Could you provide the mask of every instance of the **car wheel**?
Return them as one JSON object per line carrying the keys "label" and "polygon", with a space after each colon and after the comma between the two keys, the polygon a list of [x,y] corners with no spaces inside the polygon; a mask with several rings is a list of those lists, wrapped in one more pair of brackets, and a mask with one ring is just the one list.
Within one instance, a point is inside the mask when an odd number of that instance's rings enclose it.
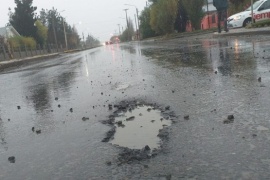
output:
{"label": "car wheel", "polygon": [[245,19],[245,21],[243,23],[243,27],[245,27],[249,24],[251,23],[251,18],[249,18]]}

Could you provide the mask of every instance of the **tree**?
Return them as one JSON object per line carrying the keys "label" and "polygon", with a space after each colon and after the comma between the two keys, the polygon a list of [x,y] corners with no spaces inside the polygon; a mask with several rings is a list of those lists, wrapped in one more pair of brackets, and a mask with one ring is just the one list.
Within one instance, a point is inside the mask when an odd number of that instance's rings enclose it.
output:
{"label": "tree", "polygon": [[127,24],[128,26],[123,32],[120,36],[121,37],[119,37],[122,42],[129,41],[131,40],[133,35],[134,35],[134,28],[132,20],[129,18],[128,20],[128,24]]}
{"label": "tree", "polygon": [[129,37],[130,35],[129,39],[131,40],[133,35],[134,35],[134,31],[135,33],[133,22],[131,18],[129,18],[128,21],[128,25]]}
{"label": "tree", "polygon": [[100,45],[100,41],[93,36],[92,35],[88,35],[86,38],[85,45],[88,47],[94,47]]}
{"label": "tree", "polygon": [[139,16],[140,24],[140,30],[143,37],[143,38],[147,38],[152,37],[156,35],[155,31],[152,30],[150,23],[150,8],[146,7],[141,13],[140,18]]}
{"label": "tree", "polygon": [[80,38],[77,31],[76,27],[74,25],[71,29],[71,26],[68,26],[67,32],[68,38],[67,36],[68,40],[68,43],[70,48],[77,48],[79,46],[80,42]]}
{"label": "tree", "polygon": [[183,4],[183,0],[178,0],[178,7],[176,20],[174,26],[176,31],[177,30],[179,32],[184,32],[186,31],[186,27],[188,19],[188,16],[185,8]]}
{"label": "tree", "polygon": [[53,8],[50,10],[46,10],[47,12],[47,17],[48,35],[48,42],[52,44],[64,44],[65,42],[64,36],[64,32],[62,22],[63,18],[60,14],[57,9]]}
{"label": "tree", "polygon": [[46,44],[48,36],[48,28],[42,24],[38,19],[35,23],[35,25],[37,28],[37,41],[42,47]]}
{"label": "tree", "polygon": [[244,2],[244,0],[231,0],[229,1],[233,4],[237,4],[237,5]]}
{"label": "tree", "polygon": [[48,31],[48,35],[47,42],[50,44],[60,44],[64,45],[65,44],[65,40],[64,27],[65,27],[67,38],[68,47],[73,48],[77,48],[77,47],[80,43],[80,39],[77,31],[74,25],[72,28],[72,26],[65,22],[64,18],[60,14],[57,9],[53,8],[49,10],[42,9],[40,12],[39,19],[39,21],[47,27]]}
{"label": "tree", "polygon": [[155,1],[151,6],[150,17],[150,24],[153,30],[155,30],[156,33],[161,34],[172,33],[174,30],[174,24],[176,19],[177,13],[177,1],[179,0],[157,0],[159,1]]}
{"label": "tree", "polygon": [[188,15],[188,19],[189,19],[191,23],[193,28],[196,29],[196,30],[201,28],[201,20],[203,16],[202,5],[203,7],[204,1],[202,0],[182,0],[183,2],[183,4],[186,10]]}
{"label": "tree", "polygon": [[229,10],[229,14],[234,14],[242,11],[248,8],[249,7],[251,2],[249,1],[251,0],[230,0],[229,7],[228,12]]}
{"label": "tree", "polygon": [[9,21],[12,26],[17,30],[20,35],[28,37],[32,37],[37,40],[37,27],[35,27],[36,16],[35,12],[37,8],[32,6],[33,0],[15,0],[16,8],[15,6],[15,11],[13,12],[10,11],[9,16]]}

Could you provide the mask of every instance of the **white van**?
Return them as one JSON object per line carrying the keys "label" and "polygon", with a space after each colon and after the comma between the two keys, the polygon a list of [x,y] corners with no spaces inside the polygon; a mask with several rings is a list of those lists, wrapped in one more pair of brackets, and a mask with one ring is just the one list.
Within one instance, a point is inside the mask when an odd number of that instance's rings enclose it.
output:
{"label": "white van", "polygon": [[[258,0],[260,1],[256,1],[253,5],[253,17],[255,21],[256,22],[267,19],[270,19],[270,0]],[[242,12],[235,14],[231,16],[227,19],[228,23],[228,28],[231,28],[244,27],[249,23],[251,22],[251,7],[249,7],[249,8]]]}

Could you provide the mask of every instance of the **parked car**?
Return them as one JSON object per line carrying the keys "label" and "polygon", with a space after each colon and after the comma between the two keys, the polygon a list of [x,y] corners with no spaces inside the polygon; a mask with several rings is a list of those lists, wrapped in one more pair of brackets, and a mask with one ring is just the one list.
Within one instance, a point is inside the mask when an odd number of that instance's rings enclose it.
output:
{"label": "parked car", "polygon": [[[251,23],[252,19],[251,12],[251,5],[249,8],[242,12],[235,14],[231,16],[227,19],[228,23],[228,27],[231,28],[245,27],[247,24]],[[253,17],[256,23],[257,22],[263,20],[270,19],[270,0],[258,0],[260,1],[256,1],[253,5]]]}

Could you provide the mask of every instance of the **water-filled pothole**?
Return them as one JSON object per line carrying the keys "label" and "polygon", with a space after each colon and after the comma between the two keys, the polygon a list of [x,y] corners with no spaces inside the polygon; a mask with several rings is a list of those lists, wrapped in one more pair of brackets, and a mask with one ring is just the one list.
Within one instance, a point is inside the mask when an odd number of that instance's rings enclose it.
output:
{"label": "water-filled pothole", "polygon": [[100,121],[104,124],[110,125],[111,129],[106,133],[106,137],[101,142],[108,142],[113,144],[119,146],[122,150],[118,157],[116,161],[118,165],[125,163],[131,163],[134,161],[139,161],[147,159],[154,157],[166,147],[166,142],[169,137],[170,128],[169,127],[172,123],[176,123],[178,119],[174,112],[170,110],[170,106],[166,106],[166,107],[155,104],[151,104],[135,100],[133,101],[123,101],[118,104],[114,105],[109,104],[108,107],[110,111],[115,111],[110,115],[108,120]]}
{"label": "water-filled pothole", "polygon": [[124,113],[120,113],[120,116],[115,118],[115,123],[116,127],[114,137],[110,142],[115,145],[118,145],[122,147],[126,147],[132,149],[141,149],[148,145],[152,149],[157,149],[160,147],[160,143],[161,139],[158,136],[160,130],[167,126],[170,126],[172,122],[169,118],[165,119],[162,115],[160,110],[150,106],[139,106],[134,109],[128,111]]}

